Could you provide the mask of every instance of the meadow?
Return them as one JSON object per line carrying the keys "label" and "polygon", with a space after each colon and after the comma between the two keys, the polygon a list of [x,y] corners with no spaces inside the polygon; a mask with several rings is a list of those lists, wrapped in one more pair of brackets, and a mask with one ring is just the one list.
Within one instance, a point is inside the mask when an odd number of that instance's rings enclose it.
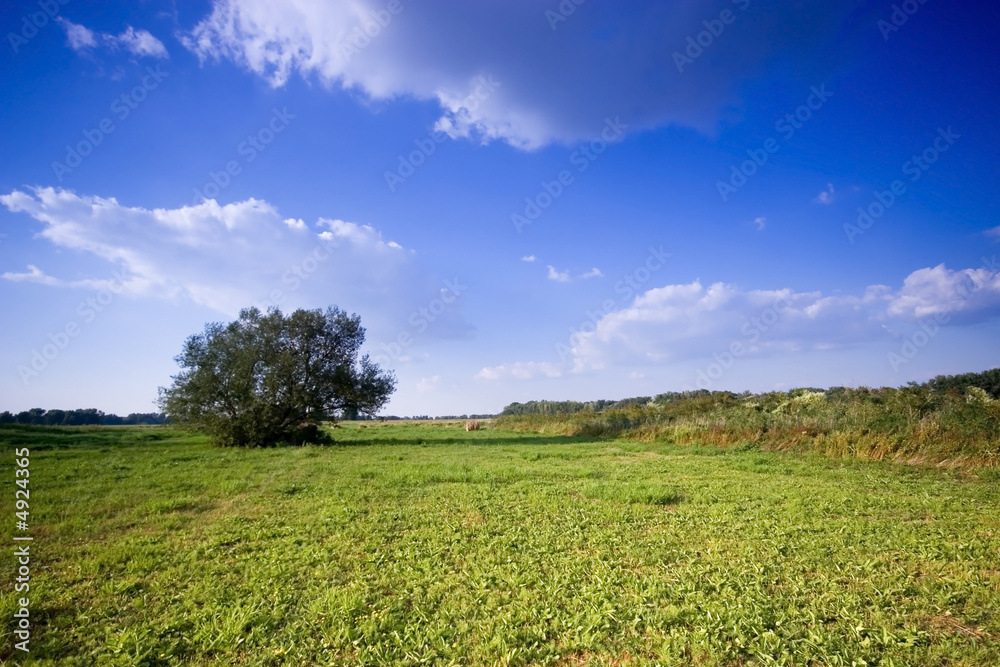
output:
{"label": "meadow", "polygon": [[167,427],[1,427],[0,493],[13,514],[14,446],[31,449],[31,657],[15,654],[10,622],[19,596],[13,592],[13,516],[3,522],[0,661],[42,665],[657,665],[1000,665],[1000,474],[995,467],[910,465],[799,452],[761,452],[754,443],[723,447],[492,429],[466,433],[459,422],[369,422],[333,428],[334,445],[251,449],[215,448],[203,437]]}

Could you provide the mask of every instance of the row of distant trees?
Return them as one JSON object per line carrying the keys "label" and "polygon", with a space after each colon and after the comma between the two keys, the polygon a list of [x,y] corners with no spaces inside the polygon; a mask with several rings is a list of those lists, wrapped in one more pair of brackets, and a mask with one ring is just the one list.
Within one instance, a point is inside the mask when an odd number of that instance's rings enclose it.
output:
{"label": "row of distant trees", "polygon": [[410,417],[388,416],[374,418],[381,420],[430,420],[434,419],[441,420],[456,420],[479,419],[489,419],[497,416],[496,414],[482,414],[441,415],[436,416],[422,415],[415,415]]}
{"label": "row of distant trees", "polygon": [[0,412],[0,424],[55,425],[75,426],[80,425],[126,425],[161,424],[167,421],[167,416],[162,413],[131,413],[124,417],[114,414],[107,414],[97,409],[49,410],[35,408],[29,410],[13,413],[6,411]]}
{"label": "row of distant trees", "polygon": [[676,398],[693,397],[703,392],[698,391],[680,393],[672,392],[654,397],[646,396],[635,397],[618,400],[598,400],[583,402],[569,400],[565,401],[551,401],[547,400],[529,401],[524,403],[516,402],[507,405],[502,412],[502,416],[537,415],[574,414],[578,412],[593,412],[597,413],[609,410],[623,409],[634,406],[641,407],[653,402],[667,402]]}
{"label": "row of distant trees", "polygon": [[[0,412],[0,424],[55,425],[73,426],[84,425],[146,425],[166,423],[170,419],[163,413],[131,413],[124,417],[112,413],[108,414],[96,409],[52,410],[34,409],[13,413],[6,411]],[[406,420],[452,419],[487,419],[496,416],[492,414],[447,415],[432,417],[427,415],[405,416],[397,416],[393,415],[377,417],[355,414],[346,414],[341,417],[343,421]]]}
{"label": "row of distant trees", "polygon": [[[683,392],[669,392],[651,396],[641,396],[619,400],[571,401],[551,401],[545,400],[511,403],[502,410],[501,416],[550,415],[563,415],[584,412],[598,413],[635,407],[643,407],[651,404],[662,405],[685,403],[694,407],[699,406],[713,407],[720,394],[726,394],[736,398],[746,398],[751,396],[750,392],[735,394],[728,392],[710,392],[706,390],[696,390]],[[930,395],[964,395],[970,387],[977,387],[994,399],[1000,398],[1000,368],[977,373],[969,373],[949,376],[945,375],[938,376],[924,383],[911,382],[906,386],[912,390],[923,391]],[[829,389],[803,388],[790,393],[823,392],[830,400],[837,400],[849,395],[856,398],[860,395],[859,390],[853,390],[843,387],[834,387]]]}

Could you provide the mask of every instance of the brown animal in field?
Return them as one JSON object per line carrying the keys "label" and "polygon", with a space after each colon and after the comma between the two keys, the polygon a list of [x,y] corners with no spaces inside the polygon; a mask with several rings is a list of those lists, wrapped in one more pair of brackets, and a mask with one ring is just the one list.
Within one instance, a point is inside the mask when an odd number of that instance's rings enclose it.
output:
{"label": "brown animal in field", "polygon": [[480,430],[480,422],[477,420],[468,420],[465,425],[465,429],[468,433],[468,431]]}

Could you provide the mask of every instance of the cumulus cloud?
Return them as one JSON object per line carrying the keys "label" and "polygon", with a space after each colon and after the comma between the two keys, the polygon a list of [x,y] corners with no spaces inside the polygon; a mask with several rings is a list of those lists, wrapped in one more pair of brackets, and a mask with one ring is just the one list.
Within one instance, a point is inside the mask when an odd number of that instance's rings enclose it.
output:
{"label": "cumulus cloud", "polygon": [[[814,350],[829,350],[899,335],[896,329],[915,326],[930,317],[946,315],[958,322],[983,321],[1000,315],[1000,272],[990,268],[953,270],[941,265],[912,272],[897,290],[884,285],[871,285],[859,294],[824,295],[820,292],[800,292],[787,288],[775,290],[746,290],[722,282],[704,286],[700,281],[658,287],[641,294],[628,306],[606,314],[586,329],[573,334],[567,347],[559,353],[564,363],[545,366],[552,376],[614,366],[653,365],[703,358],[738,343],[744,356],[753,356]],[[514,371],[529,375],[539,362],[520,362],[482,371],[480,375],[492,379],[519,377]]]}
{"label": "cumulus cloud", "polygon": [[58,16],[57,20],[67,33],[67,43],[75,52],[98,47],[97,37],[112,50],[123,49],[134,55],[142,57],[169,58],[169,53],[162,42],[145,29],[136,29],[128,24],[122,33],[115,35],[108,33],[95,33],[82,25],[73,23],[64,18]]}
{"label": "cumulus cloud", "polygon": [[[188,300],[231,316],[249,305],[316,308],[334,304],[363,315],[369,327],[380,326],[388,335],[407,325],[406,318],[415,307],[432,301],[440,292],[440,280],[422,270],[415,262],[414,252],[384,238],[372,226],[336,219],[320,218],[312,226],[299,219],[282,217],[269,202],[251,199],[221,206],[214,200],[174,209],[150,209],[123,205],[114,198],[80,196],[64,189],[36,188],[0,196],[0,202],[12,212],[23,212],[43,224],[38,236],[60,247],[101,258],[123,274],[123,293],[130,296]],[[106,277],[70,281],[32,265],[25,271],[2,274],[6,280],[67,288],[99,288]],[[445,338],[468,335],[462,298],[457,299],[426,334]]]}
{"label": "cumulus cloud", "polygon": [[995,312],[1000,308],[1000,273],[984,268],[951,271],[942,264],[935,267],[915,271],[906,278],[902,288],[890,304],[888,310],[890,317],[923,318],[939,315],[972,315]]}
{"label": "cumulus cloud", "polygon": [[492,367],[485,367],[476,374],[475,378],[486,380],[498,380],[505,379],[528,380],[542,377],[555,378],[564,375],[564,368],[560,364],[548,362],[518,362],[510,364],[503,364]]}
{"label": "cumulus cloud", "polygon": [[580,275],[580,279],[587,279],[597,277],[603,277],[604,274],[596,267]]}
{"label": "cumulus cloud", "polygon": [[570,275],[568,271],[560,272],[551,265],[547,265],[547,270],[548,268],[547,278],[552,281],[566,283],[570,281]]}
{"label": "cumulus cloud", "polygon": [[536,258],[537,259],[535,255],[527,255],[529,256],[524,256],[520,259],[524,262],[530,263],[536,261]]}
{"label": "cumulus cloud", "polygon": [[[227,59],[281,87],[294,75],[359,92],[371,100],[389,100],[402,96],[435,102],[443,112],[437,126],[456,136],[476,135],[485,140],[500,139],[518,148],[533,149],[553,142],[570,143],[595,136],[607,117],[621,116],[633,132],[673,122],[712,133],[725,114],[739,114],[741,85],[767,68],[780,67],[811,85],[836,69],[828,44],[861,37],[861,23],[855,15],[861,1],[816,0],[805,7],[791,0],[735,4],[729,0],[666,4],[650,0],[611,8],[592,2],[578,8],[568,20],[553,27],[536,1],[517,0],[501,3],[400,3],[395,14],[380,0],[333,3],[322,0],[295,0],[278,4],[265,0],[214,0],[211,12],[182,37],[182,43],[204,61]],[[679,64],[675,56],[724,9],[734,10],[736,22],[710,44],[711,53],[688,64]]]}

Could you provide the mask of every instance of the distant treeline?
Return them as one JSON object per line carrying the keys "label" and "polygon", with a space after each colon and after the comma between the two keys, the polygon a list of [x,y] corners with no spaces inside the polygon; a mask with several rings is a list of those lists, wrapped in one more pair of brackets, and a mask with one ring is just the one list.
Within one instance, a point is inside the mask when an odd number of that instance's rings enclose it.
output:
{"label": "distant treeline", "polygon": [[508,405],[501,411],[501,416],[540,415],[573,414],[580,412],[593,412],[598,413],[606,410],[621,409],[633,406],[644,406],[651,402],[660,402],[667,397],[680,397],[696,395],[700,392],[687,392],[683,393],[675,393],[661,394],[655,397],[644,396],[617,400],[598,400],[585,402],[571,401],[531,401],[524,403],[515,402]]}
{"label": "distant treeline", "polygon": [[[730,392],[711,392],[706,389],[682,392],[667,392],[652,396],[644,396],[615,400],[598,400],[585,402],[573,401],[531,401],[524,403],[515,402],[508,405],[501,411],[501,416],[544,415],[567,415],[583,412],[601,413],[606,411],[623,410],[633,407],[642,407],[653,404],[664,405],[686,401],[696,401],[715,394],[728,394],[734,397],[748,398],[754,395],[749,392],[738,394]],[[943,395],[951,392],[957,395],[963,395],[969,387],[977,387],[983,390],[993,399],[1000,399],[1000,368],[978,373],[969,373],[951,376],[938,376],[925,383],[909,382],[908,388],[925,390],[934,394]],[[834,387],[829,389],[801,388],[792,392],[821,392],[832,398],[849,393],[850,389],[843,387]]]}
{"label": "distant treeline", "polygon": [[107,414],[97,409],[49,410],[36,408],[14,414],[8,411],[0,412],[0,424],[61,425],[67,426],[90,425],[130,425],[161,424],[167,421],[166,415],[159,413],[131,413],[124,418],[115,414]]}
{"label": "distant treeline", "polygon": [[982,389],[994,399],[1000,398],[1000,368],[978,373],[969,373],[951,376],[938,376],[924,384],[927,388],[937,393],[944,393],[951,391],[958,393],[963,393],[970,387],[978,387]]}
{"label": "distant treeline", "polygon": [[[107,414],[97,409],[49,410],[36,408],[16,413],[6,411],[0,412],[0,424],[51,425],[73,426],[86,425],[147,425],[162,424],[168,421],[167,415],[160,413],[131,413],[124,417],[114,414]],[[342,421],[414,420],[447,419],[487,419],[497,416],[492,414],[451,415],[432,417],[425,415],[406,417],[392,415],[388,416],[368,417],[356,414],[339,416]]]}
{"label": "distant treeline", "polygon": [[343,421],[383,421],[406,420],[429,420],[436,419],[445,420],[468,419],[489,419],[498,415],[493,414],[463,414],[459,415],[445,415],[432,417],[428,415],[401,416],[391,415],[386,416],[366,417],[362,416],[344,417]]}

